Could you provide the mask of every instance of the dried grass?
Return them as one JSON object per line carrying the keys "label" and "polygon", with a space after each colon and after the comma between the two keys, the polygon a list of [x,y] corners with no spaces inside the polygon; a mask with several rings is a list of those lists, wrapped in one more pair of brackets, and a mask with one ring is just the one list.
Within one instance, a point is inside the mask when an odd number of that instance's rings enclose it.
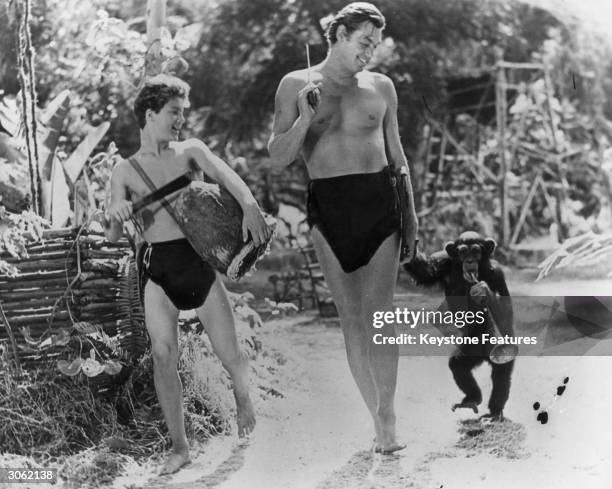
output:
{"label": "dried grass", "polygon": [[462,436],[455,446],[462,448],[468,452],[468,456],[472,456],[483,453],[492,456],[513,459],[525,458],[526,454],[523,445],[526,435],[524,426],[506,419],[502,422],[484,422],[479,419],[470,419],[461,422],[459,431]]}
{"label": "dried grass", "polygon": [[[102,399],[93,395],[88,385],[88,379],[81,375],[72,378],[63,376],[53,369],[28,372],[26,379],[16,380],[5,370],[0,382],[0,415],[4,421],[0,425],[0,442],[3,452],[29,456],[39,460],[71,454],[103,443],[105,439],[126,440],[124,444],[113,443],[124,453],[139,457],[167,449],[166,429],[155,391],[151,356],[147,353],[136,367],[127,383],[114,397]],[[181,336],[180,345],[182,352],[179,369],[183,383],[187,432],[190,439],[203,440],[214,434],[229,430],[232,407],[227,391],[232,387],[219,361],[212,354],[206,339],[194,332]]]}

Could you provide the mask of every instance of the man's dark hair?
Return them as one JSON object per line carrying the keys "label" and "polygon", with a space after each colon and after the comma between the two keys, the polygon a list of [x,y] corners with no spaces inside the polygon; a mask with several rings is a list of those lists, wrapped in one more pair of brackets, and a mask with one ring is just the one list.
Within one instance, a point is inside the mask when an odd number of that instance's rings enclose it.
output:
{"label": "man's dark hair", "polygon": [[348,34],[352,34],[364,22],[369,21],[377,28],[381,29],[385,27],[385,18],[378,8],[369,2],[354,2],[347,5],[334,16],[327,29],[327,39],[330,44],[335,44],[337,41],[337,30],[340,25],[344,25]]}
{"label": "man's dark hair", "polygon": [[151,78],[145,82],[145,84],[138,94],[134,104],[134,113],[137,119],[140,129],[144,128],[146,120],[145,117],[147,109],[150,109],[157,113],[163,108],[168,101],[174,98],[180,98],[187,99],[189,94],[190,87],[187,83],[174,76],[162,74]]}

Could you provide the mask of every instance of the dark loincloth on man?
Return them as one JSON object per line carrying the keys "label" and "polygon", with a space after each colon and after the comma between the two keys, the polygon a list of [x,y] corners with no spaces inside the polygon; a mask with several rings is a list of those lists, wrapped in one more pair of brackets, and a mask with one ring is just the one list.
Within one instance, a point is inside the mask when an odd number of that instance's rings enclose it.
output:
{"label": "dark loincloth on man", "polygon": [[386,167],[381,172],[352,174],[311,180],[308,192],[308,222],[311,227],[316,226],[325,238],[345,273],[350,273],[369,263],[381,244],[392,234],[400,229],[400,216],[395,189],[391,183],[389,171]]}

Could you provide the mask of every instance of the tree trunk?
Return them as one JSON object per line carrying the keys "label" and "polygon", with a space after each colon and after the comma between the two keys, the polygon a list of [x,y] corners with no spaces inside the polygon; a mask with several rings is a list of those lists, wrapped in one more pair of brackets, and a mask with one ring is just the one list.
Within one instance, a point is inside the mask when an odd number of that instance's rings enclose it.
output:
{"label": "tree trunk", "polygon": [[148,0],[146,12],[147,38],[148,49],[145,61],[145,79],[161,73],[162,65],[164,60],[161,49],[161,29],[165,26],[166,20],[166,0]]}

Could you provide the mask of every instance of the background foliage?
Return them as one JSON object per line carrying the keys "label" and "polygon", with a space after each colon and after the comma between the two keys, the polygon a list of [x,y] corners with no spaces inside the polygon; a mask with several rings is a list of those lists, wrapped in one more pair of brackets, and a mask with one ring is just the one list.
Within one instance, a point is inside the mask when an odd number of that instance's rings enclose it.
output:
{"label": "background foliage", "polygon": [[[400,99],[399,118],[403,143],[417,176],[426,171],[417,157],[425,113],[440,116],[446,107],[446,77],[477,74],[491,69],[498,58],[518,62],[541,61],[549,64],[557,98],[583,129],[577,144],[587,144],[602,152],[612,138],[612,52],[609,42],[576,24],[563,23],[548,12],[523,3],[491,0],[380,0],[376,3],[387,16],[386,41],[376,55],[375,68],[393,78]],[[310,43],[313,62],[322,61],[327,50],[323,27],[328,16],[343,6],[346,0],[173,0],[168,2],[168,33],[163,44],[168,53],[179,53],[190,63],[186,78],[192,84],[191,107],[185,134],[202,138],[218,153],[233,165],[238,157],[246,157],[249,183],[268,210],[276,211],[279,201],[303,202],[300,191],[271,194],[269,174],[266,145],[270,133],[275,89],[285,73],[305,66],[304,43]],[[35,44],[39,105],[43,106],[50,98],[66,88],[73,92],[70,112],[61,143],[68,154],[91,126],[109,120],[113,124],[98,149],[105,150],[113,141],[123,157],[138,148],[138,130],[130,109],[141,78],[145,52],[144,2],[133,0],[35,0],[32,31]],[[8,48],[0,53],[1,86],[6,95],[17,93],[13,24],[3,8],[1,20],[10,27],[0,31],[0,43]],[[586,174],[579,186],[589,188],[589,173],[575,168],[572,175]],[[497,209],[475,207],[474,213],[494,215]],[[299,179],[305,176],[299,165],[288,173]],[[450,213],[460,227],[469,224],[454,212]],[[417,195],[424,191],[416,178]],[[443,216],[429,216],[441,221]]]}

